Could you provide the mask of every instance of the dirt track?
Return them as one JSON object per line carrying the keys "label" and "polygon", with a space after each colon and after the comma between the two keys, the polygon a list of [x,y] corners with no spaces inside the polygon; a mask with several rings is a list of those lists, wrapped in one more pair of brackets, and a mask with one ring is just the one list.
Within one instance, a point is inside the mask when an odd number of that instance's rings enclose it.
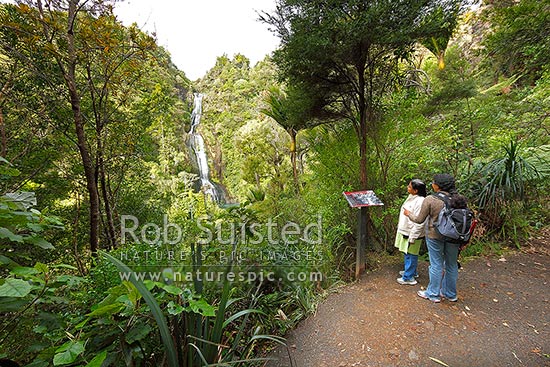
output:
{"label": "dirt track", "polygon": [[[395,282],[401,265],[388,265],[366,275],[358,282],[342,288],[327,298],[319,307],[316,314],[303,321],[287,338],[294,367],[395,366],[445,366],[456,367],[550,366],[550,258],[547,237],[534,248],[500,257],[479,258],[463,263],[458,285],[459,299],[455,304],[447,301],[438,304],[416,297],[416,290],[427,285],[428,275],[427,262],[419,262],[419,284],[415,286],[400,285]],[[271,367],[291,366],[286,349],[278,349],[272,356],[277,360],[267,363]]]}

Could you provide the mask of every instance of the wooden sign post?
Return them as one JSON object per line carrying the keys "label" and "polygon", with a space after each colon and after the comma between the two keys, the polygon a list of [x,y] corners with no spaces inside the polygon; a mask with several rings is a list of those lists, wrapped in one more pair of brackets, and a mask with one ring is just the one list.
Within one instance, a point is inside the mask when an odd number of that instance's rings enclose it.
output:
{"label": "wooden sign post", "polygon": [[366,251],[368,239],[367,214],[367,207],[372,206],[380,206],[384,205],[374,193],[372,190],[364,190],[366,191],[344,192],[343,193],[349,204],[353,208],[360,208],[358,215],[358,228],[356,252],[356,261],[355,278],[358,279],[362,271],[365,270],[366,264]]}

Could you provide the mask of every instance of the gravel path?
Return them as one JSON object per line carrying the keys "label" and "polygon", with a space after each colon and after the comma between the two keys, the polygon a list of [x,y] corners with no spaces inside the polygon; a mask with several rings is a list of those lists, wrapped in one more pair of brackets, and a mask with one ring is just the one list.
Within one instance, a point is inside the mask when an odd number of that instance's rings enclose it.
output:
{"label": "gravel path", "polygon": [[[464,263],[459,275],[459,299],[455,304],[447,301],[438,304],[416,297],[416,291],[428,283],[428,262],[419,262],[419,284],[413,286],[396,284],[400,265],[388,265],[374,272],[365,274],[360,281],[340,289],[320,304],[316,313],[304,321],[287,336],[293,367],[396,366],[436,366],[463,367],[550,366],[550,258],[547,238],[538,244],[542,247],[499,257],[479,258]],[[287,350],[280,348],[271,355],[276,361],[268,362],[269,367],[291,366]]]}

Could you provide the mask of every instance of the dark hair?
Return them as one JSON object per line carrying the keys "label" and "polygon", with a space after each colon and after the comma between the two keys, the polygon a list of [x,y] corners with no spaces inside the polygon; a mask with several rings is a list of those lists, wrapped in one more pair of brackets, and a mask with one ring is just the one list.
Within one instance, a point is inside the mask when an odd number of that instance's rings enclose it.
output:
{"label": "dark hair", "polygon": [[450,199],[449,202],[451,208],[460,209],[466,209],[467,207],[467,200],[465,196],[458,194],[453,194]]}
{"label": "dark hair", "polygon": [[455,185],[455,180],[453,176],[449,174],[435,174],[434,177],[433,182],[438,185],[439,189],[446,192],[453,194],[457,193],[457,191]]}
{"label": "dark hair", "polygon": [[418,179],[414,179],[410,181],[410,183],[412,188],[417,191],[417,195],[424,197],[428,196],[427,195],[426,184],[422,181]]}

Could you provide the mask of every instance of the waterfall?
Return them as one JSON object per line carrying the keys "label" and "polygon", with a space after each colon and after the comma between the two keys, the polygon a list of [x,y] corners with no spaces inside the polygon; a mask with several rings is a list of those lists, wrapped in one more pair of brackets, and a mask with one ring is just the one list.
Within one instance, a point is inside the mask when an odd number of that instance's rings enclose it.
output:
{"label": "waterfall", "polygon": [[191,116],[191,126],[190,131],[189,133],[193,135],[195,132],[195,128],[199,125],[202,114],[202,104],[203,94],[198,93],[194,93],[194,107]]}
{"label": "waterfall", "polygon": [[225,196],[223,190],[217,185],[210,181],[210,177],[208,164],[208,160],[205,147],[204,140],[201,134],[196,131],[200,122],[202,111],[202,103],[203,95],[199,93],[194,93],[194,107],[191,116],[191,127],[189,133],[189,138],[188,142],[190,149],[194,155],[199,173],[200,184],[200,188],[205,194],[210,196],[212,200],[219,204],[225,201]]}

